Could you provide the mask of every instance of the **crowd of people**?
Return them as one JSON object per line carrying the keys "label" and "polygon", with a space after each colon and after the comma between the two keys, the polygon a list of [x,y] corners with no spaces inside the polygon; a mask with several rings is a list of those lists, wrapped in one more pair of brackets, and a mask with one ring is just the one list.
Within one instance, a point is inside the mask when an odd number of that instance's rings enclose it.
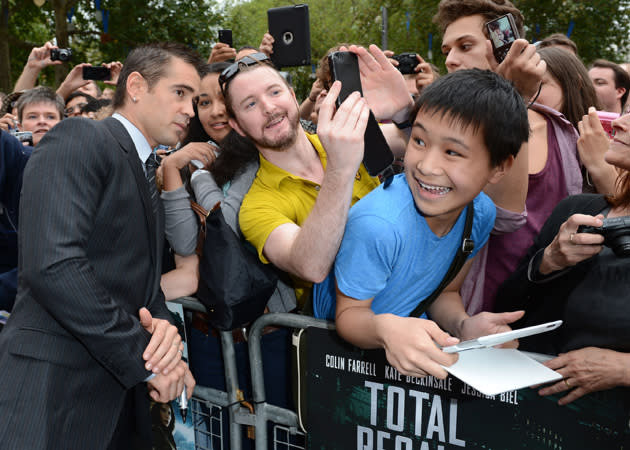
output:
{"label": "crowd of people", "polygon": [[[0,410],[6,412],[0,431],[0,441],[22,448],[49,448],[52,438],[60,448],[123,448],[132,440],[138,448],[151,447],[150,412],[163,422],[160,434],[173,427],[172,411],[148,403],[171,401],[186,388],[189,398],[196,384],[226,389],[219,333],[202,312],[193,314],[188,345],[190,367],[182,359],[182,343],[164,302],[195,294],[199,283],[198,222],[191,200],[210,210],[218,203],[226,223],[265,264],[272,264],[282,274],[264,312],[297,312],[335,321],[339,335],[360,348],[384,348],[388,361],[404,375],[445,377],[458,355],[441,352],[441,347],[479,336],[558,319],[565,321],[557,331],[522,341],[521,348],[554,356],[544,364],[562,374],[563,380],[540,388],[540,395],[564,393],[558,403],[565,405],[591,392],[629,385],[629,311],[623,306],[629,278],[630,224],[613,220],[630,215],[630,74],[617,63],[599,59],[586,68],[574,42],[560,33],[533,44],[524,39],[523,15],[510,1],[441,0],[434,19],[441,31],[446,74],[416,54],[414,73],[402,75],[394,51],[340,42],[323,55],[307,98],[298,99],[290,83],[271,63],[274,38],[265,33],[258,48],[217,43],[206,61],[185,46],[171,43],[149,44],[133,49],[124,62],[103,63],[112,76],[101,85],[81,76],[88,63],[76,64],[56,90],[36,84],[42,68],[62,62],[50,60],[51,42],[33,49],[12,92],[3,96],[0,117],[0,309],[12,313],[0,335],[0,384]],[[289,331],[268,326],[263,341],[265,380],[269,402],[291,408]],[[391,177],[370,176],[363,164],[364,137],[370,111],[375,116],[399,167]],[[363,96],[355,91],[337,107],[342,83],[333,80],[327,54],[344,50],[358,55]],[[502,62],[494,58],[487,23],[510,12],[519,35]],[[247,330],[233,330],[241,384],[248,396]],[[446,283],[442,283],[462,244],[462,236],[473,241],[462,267]],[[600,122],[600,111],[616,114],[611,139]]]}

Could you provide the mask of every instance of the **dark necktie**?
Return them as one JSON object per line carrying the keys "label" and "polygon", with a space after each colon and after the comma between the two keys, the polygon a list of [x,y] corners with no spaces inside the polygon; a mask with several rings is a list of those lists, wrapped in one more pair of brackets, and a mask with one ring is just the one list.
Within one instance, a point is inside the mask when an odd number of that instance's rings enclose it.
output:
{"label": "dark necktie", "polygon": [[158,192],[156,182],[156,170],[159,165],[155,158],[153,152],[146,161],[145,164],[146,172],[146,176],[148,183],[152,209],[154,218],[157,218],[158,210]]}

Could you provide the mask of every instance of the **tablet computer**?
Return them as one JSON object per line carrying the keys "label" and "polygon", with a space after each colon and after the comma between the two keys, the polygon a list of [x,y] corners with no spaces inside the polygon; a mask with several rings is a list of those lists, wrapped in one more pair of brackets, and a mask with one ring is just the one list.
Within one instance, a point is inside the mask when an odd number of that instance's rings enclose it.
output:
{"label": "tablet computer", "polygon": [[479,348],[484,348],[496,346],[510,341],[532,335],[555,330],[562,324],[562,320],[558,320],[550,322],[510,331],[488,335],[471,340],[464,341],[452,346],[441,348],[446,353],[454,353]]}
{"label": "tablet computer", "polygon": [[273,36],[274,40],[273,49],[271,60],[278,69],[285,67],[311,65],[310,27],[308,5],[302,4],[289,6],[272,8],[267,11],[269,33]]}

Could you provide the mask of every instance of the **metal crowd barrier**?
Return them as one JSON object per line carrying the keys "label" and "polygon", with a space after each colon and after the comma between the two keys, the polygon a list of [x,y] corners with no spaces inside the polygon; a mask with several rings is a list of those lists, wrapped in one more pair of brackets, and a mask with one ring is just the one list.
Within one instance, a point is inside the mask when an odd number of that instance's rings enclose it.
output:
{"label": "metal crowd barrier", "polygon": [[[209,447],[196,442],[196,450],[219,450],[224,448],[225,438],[223,434],[221,410],[227,408],[229,421],[229,437],[231,450],[242,450],[242,426],[255,426],[255,449],[266,450],[268,446],[268,422],[273,423],[273,450],[299,450],[304,448],[302,443],[295,439],[296,435],[304,439],[303,433],[298,428],[298,417],[295,411],[277,406],[266,402],[264,382],[261,338],[263,329],[267,326],[294,328],[316,327],[334,329],[334,323],[307,316],[289,313],[270,313],[262,316],[249,327],[248,343],[254,411],[253,413],[239,402],[238,393],[239,389],[234,344],[231,331],[220,332],[227,391],[221,391],[211,387],[196,385],[193,395],[192,410],[196,436],[204,436],[208,442],[214,443]],[[205,307],[193,297],[182,297],[173,301],[182,305],[187,315],[195,311],[206,312]]]}

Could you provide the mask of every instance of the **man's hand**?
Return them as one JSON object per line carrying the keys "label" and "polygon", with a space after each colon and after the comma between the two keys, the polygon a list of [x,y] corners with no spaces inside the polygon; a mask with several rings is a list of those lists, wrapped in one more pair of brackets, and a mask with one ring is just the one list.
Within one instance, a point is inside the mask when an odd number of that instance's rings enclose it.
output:
{"label": "man's hand", "polygon": [[[413,100],[408,90],[403,76],[390,62],[385,54],[375,45],[370,45],[369,52],[365,48],[351,45],[347,50],[357,54],[359,62],[363,94],[370,108],[373,112],[377,120],[393,120],[400,123],[406,121],[413,106]],[[340,51],[346,51],[343,46]]]}
{"label": "man's hand", "polygon": [[514,41],[508,53],[503,61],[499,64],[496,60],[492,51],[492,45],[489,39],[486,42],[486,56],[492,70],[512,82],[517,90],[526,101],[532,101],[537,94],[543,76],[546,70],[546,63],[536,51],[536,47],[523,39],[519,39]]}
{"label": "man's hand", "polygon": [[111,79],[103,81],[104,84],[116,86],[118,81],[119,76],[123,66],[122,62],[117,61],[107,63],[103,63],[102,66],[107,67],[110,71],[111,75]]}
{"label": "man's hand", "polygon": [[364,143],[364,137],[369,115],[369,109],[364,99],[360,97],[359,92],[352,92],[335,113],[335,103],[341,88],[340,81],[335,81],[321,105],[318,118],[318,135],[328,157],[328,165],[327,170],[345,170],[354,175],[358,169],[363,157]]}
{"label": "man's hand", "polygon": [[82,71],[84,66],[92,66],[88,63],[80,63],[75,66],[68,74],[62,83],[59,87],[56,92],[65,100],[70,94],[79,88],[86,85],[90,83],[90,80],[84,80]]}
{"label": "man's hand", "polygon": [[41,47],[36,47],[32,49],[29,55],[26,65],[29,68],[39,71],[48,66],[62,64],[63,62],[58,60],[54,61],[50,60],[50,55],[51,49],[56,49],[59,47],[52,45],[52,42],[47,42]]}
{"label": "man's hand", "polygon": [[212,63],[229,61],[234,59],[237,53],[235,49],[231,47],[225,43],[219,42],[214,45],[208,60],[208,63]]}
{"label": "man's hand", "polygon": [[416,73],[415,82],[416,80],[416,88],[419,94],[422,90],[422,89],[432,83],[437,78],[430,64],[424,61],[424,60],[420,54],[416,54],[419,64],[413,69]]}
{"label": "man's hand", "polygon": [[180,362],[183,351],[183,344],[177,328],[165,319],[154,319],[148,309],[144,307],[139,310],[140,321],[142,325],[152,336],[150,341],[143,354],[143,359],[146,361],[145,368],[156,374],[161,374],[166,375],[171,371],[177,367]]}
{"label": "man's hand", "polygon": [[564,379],[537,391],[541,395],[548,395],[568,391],[567,395],[559,399],[558,405],[566,405],[589,393],[613,388],[619,386],[627,386],[630,382],[629,354],[617,352],[612,350],[593,347],[587,347],[566,353],[544,363],[544,365],[561,374]]}
{"label": "man's hand", "polygon": [[[462,340],[468,340],[491,334],[511,331],[509,324],[518,320],[524,315],[524,310],[511,312],[499,313],[482,312],[462,321],[460,327],[459,334]],[[514,348],[518,347],[518,341],[514,340],[499,346],[505,348]]]}
{"label": "man's hand", "polygon": [[260,52],[266,54],[270,58],[273,53],[273,45],[275,41],[272,35],[268,32],[266,32],[263,36],[263,37],[260,44],[259,49]]}
{"label": "man's hand", "polygon": [[188,400],[192,397],[193,391],[196,383],[187,365],[184,361],[180,361],[169,374],[158,374],[153,378],[147,382],[148,386],[149,394],[154,401],[164,403],[169,402],[179,397],[185,385],[186,387]]}
{"label": "man's hand", "polygon": [[444,347],[457,344],[459,340],[440,329],[438,325],[433,321],[417,318],[396,316],[391,314],[377,315],[379,333],[383,338],[383,346],[386,352],[387,360],[401,373],[405,375],[420,377],[431,375],[442,379],[446,377],[448,373],[440,366],[450,366],[458,360],[458,354],[449,354],[442,352],[437,345]]}

